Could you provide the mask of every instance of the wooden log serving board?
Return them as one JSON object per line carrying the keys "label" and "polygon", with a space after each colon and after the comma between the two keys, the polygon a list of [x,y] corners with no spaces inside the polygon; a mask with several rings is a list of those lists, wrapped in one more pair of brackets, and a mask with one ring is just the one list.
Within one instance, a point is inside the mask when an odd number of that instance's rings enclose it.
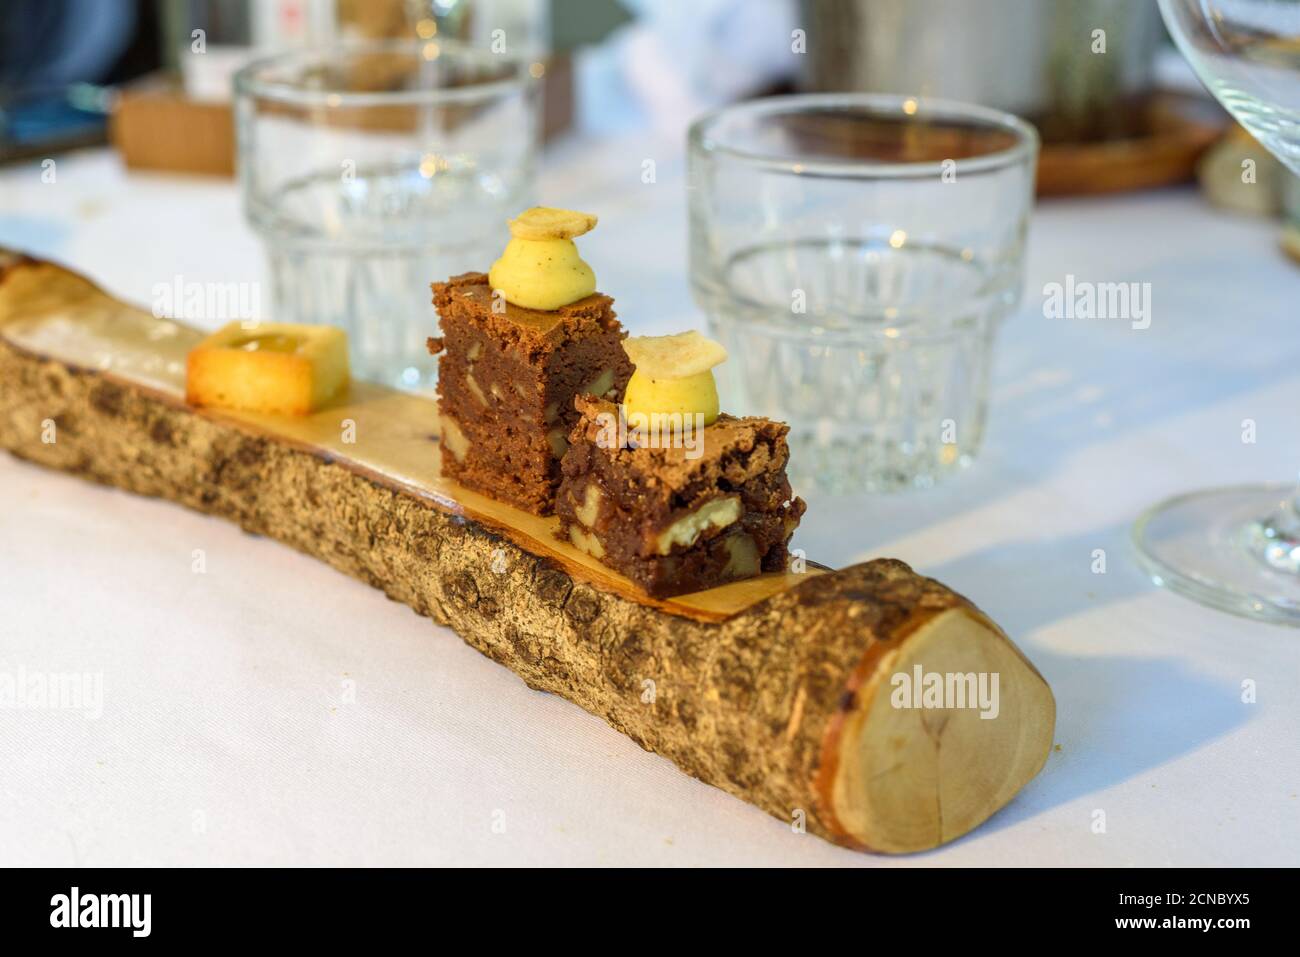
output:
{"label": "wooden log serving board", "polygon": [[[853,847],[894,853],[931,848],[967,832],[1008,802],[1042,767],[1051,744],[1056,709],[1049,687],[1004,633],[967,600],[896,561],[879,560],[836,571],[812,565],[804,573],[771,575],[668,601],[652,601],[630,582],[553,537],[555,519],[540,519],[458,487],[438,476],[436,408],[432,400],[358,382],[335,406],[301,419],[195,409],[184,404],[184,358],[201,333],[114,300],[82,277],[55,265],[0,251],[0,446],[21,458],[221,516],[320,558],[445,625],[534,687],[567,697],[693,775],[757,805],[794,826]],[[972,706],[900,707],[890,693],[891,678],[918,669],[940,675],[998,675],[999,699],[993,720]]]}

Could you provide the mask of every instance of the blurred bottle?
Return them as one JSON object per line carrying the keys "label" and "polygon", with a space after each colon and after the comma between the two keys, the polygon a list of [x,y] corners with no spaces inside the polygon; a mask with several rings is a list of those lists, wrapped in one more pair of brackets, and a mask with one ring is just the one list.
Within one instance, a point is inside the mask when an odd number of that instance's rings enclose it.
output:
{"label": "blurred bottle", "polygon": [[[404,8],[404,24],[424,40],[436,36],[515,55],[541,57],[550,52],[550,0],[388,0]],[[353,6],[361,7],[384,6],[371,0],[340,0],[340,7]]]}

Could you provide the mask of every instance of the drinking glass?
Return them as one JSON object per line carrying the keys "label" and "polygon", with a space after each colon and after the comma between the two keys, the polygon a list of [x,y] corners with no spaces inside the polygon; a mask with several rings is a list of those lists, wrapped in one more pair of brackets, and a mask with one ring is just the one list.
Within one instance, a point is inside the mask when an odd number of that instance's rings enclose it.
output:
{"label": "drinking glass", "polygon": [[264,241],[268,256],[276,321],[334,324],[348,331],[354,376],[414,390],[428,390],[435,382],[436,366],[424,343],[436,329],[429,282],[465,271],[485,269],[506,242],[506,220],[528,204],[534,173],[538,126],[537,87],[524,60],[443,41],[381,41],[288,53],[250,64],[235,76],[240,178],[246,214]]}
{"label": "drinking glass", "polygon": [[791,424],[791,474],[801,486],[837,491],[925,486],[972,461],[984,434],[992,343],[999,323],[1019,302],[1038,141],[1032,126],[1008,114],[977,106],[894,95],[820,94],[759,99],[726,108],[697,120],[689,134],[690,269],[694,295],[732,359],[719,370],[728,404],[738,411],[780,419]]}
{"label": "drinking glass", "polygon": [[[1300,626],[1300,504],[1294,483],[1239,486],[1195,491],[1160,503],[1141,516],[1132,531],[1139,556],[1154,581],[1212,606],[1253,618]],[[1292,0],[1160,0],[1160,8],[1170,33],[1205,85],[1247,130],[1293,172],[1300,175],[1300,4]]]}

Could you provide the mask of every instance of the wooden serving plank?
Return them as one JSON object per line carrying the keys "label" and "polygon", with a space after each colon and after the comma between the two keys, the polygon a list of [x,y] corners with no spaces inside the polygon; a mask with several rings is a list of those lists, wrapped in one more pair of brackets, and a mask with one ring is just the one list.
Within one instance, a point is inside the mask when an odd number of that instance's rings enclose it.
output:
{"label": "wooden serving plank", "polygon": [[[559,519],[536,516],[460,486],[441,476],[438,414],[434,399],[358,380],[341,399],[311,415],[301,417],[265,415],[228,410],[198,409],[197,414],[294,446],[386,486],[424,499],[443,511],[479,522],[531,553],[555,560],[570,574],[597,587],[675,615],[702,621],[722,621],[827,569],[809,562],[804,572],[770,573],[700,592],[666,599],[653,599],[631,581],[556,536]],[[162,401],[185,405],[185,355],[205,334],[192,327],[119,302],[76,274],[60,270],[43,278],[38,289],[17,276],[8,296],[0,296],[0,336],[22,350],[74,367],[97,371],[123,386],[146,388]]]}
{"label": "wooden serving plank", "polygon": [[[75,273],[0,251],[0,447],[28,461],[219,516],[313,556],[447,627],[534,688],[564,696],[690,774],[761,808],[791,826],[855,848],[898,853],[929,849],[970,831],[1007,803],[1043,767],[1052,743],[1056,707],[1048,684],[1008,637],[967,598],[889,558],[726,590],[709,598],[653,604],[549,539],[549,522],[526,523],[512,510],[471,500],[466,492],[437,483],[429,402],[361,385],[347,400],[290,435],[281,420],[202,412],[179,398],[178,375],[198,332],[124,306]],[[931,675],[998,677],[993,713],[958,703],[935,707],[897,704],[892,685],[923,670]],[[357,442],[342,441],[347,418],[356,422]],[[774,588],[764,599],[749,588]]]}

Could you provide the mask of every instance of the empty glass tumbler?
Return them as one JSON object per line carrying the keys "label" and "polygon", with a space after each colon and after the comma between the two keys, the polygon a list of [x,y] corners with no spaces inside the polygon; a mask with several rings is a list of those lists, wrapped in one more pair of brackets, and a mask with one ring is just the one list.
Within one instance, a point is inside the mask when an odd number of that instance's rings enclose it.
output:
{"label": "empty glass tumbler", "polygon": [[235,82],[240,175],[246,214],[267,245],[275,320],[339,325],[349,333],[354,376],[411,389],[428,389],[434,384],[435,364],[424,343],[437,329],[428,284],[459,272],[486,269],[508,239],[506,221],[531,199],[538,130],[537,86],[528,62],[505,55],[433,41],[382,41],[290,53],[254,63],[237,74]]}
{"label": "empty glass tumbler", "polygon": [[1038,143],[1033,127],[1011,115],[975,106],[890,95],[828,94],[766,98],[728,107],[695,122],[689,137],[690,266],[693,292],[732,359],[720,369],[729,407],[786,421],[791,424],[792,474],[802,486],[844,491],[926,485],[971,462],[984,434],[992,343],[998,324],[1019,302]]}

